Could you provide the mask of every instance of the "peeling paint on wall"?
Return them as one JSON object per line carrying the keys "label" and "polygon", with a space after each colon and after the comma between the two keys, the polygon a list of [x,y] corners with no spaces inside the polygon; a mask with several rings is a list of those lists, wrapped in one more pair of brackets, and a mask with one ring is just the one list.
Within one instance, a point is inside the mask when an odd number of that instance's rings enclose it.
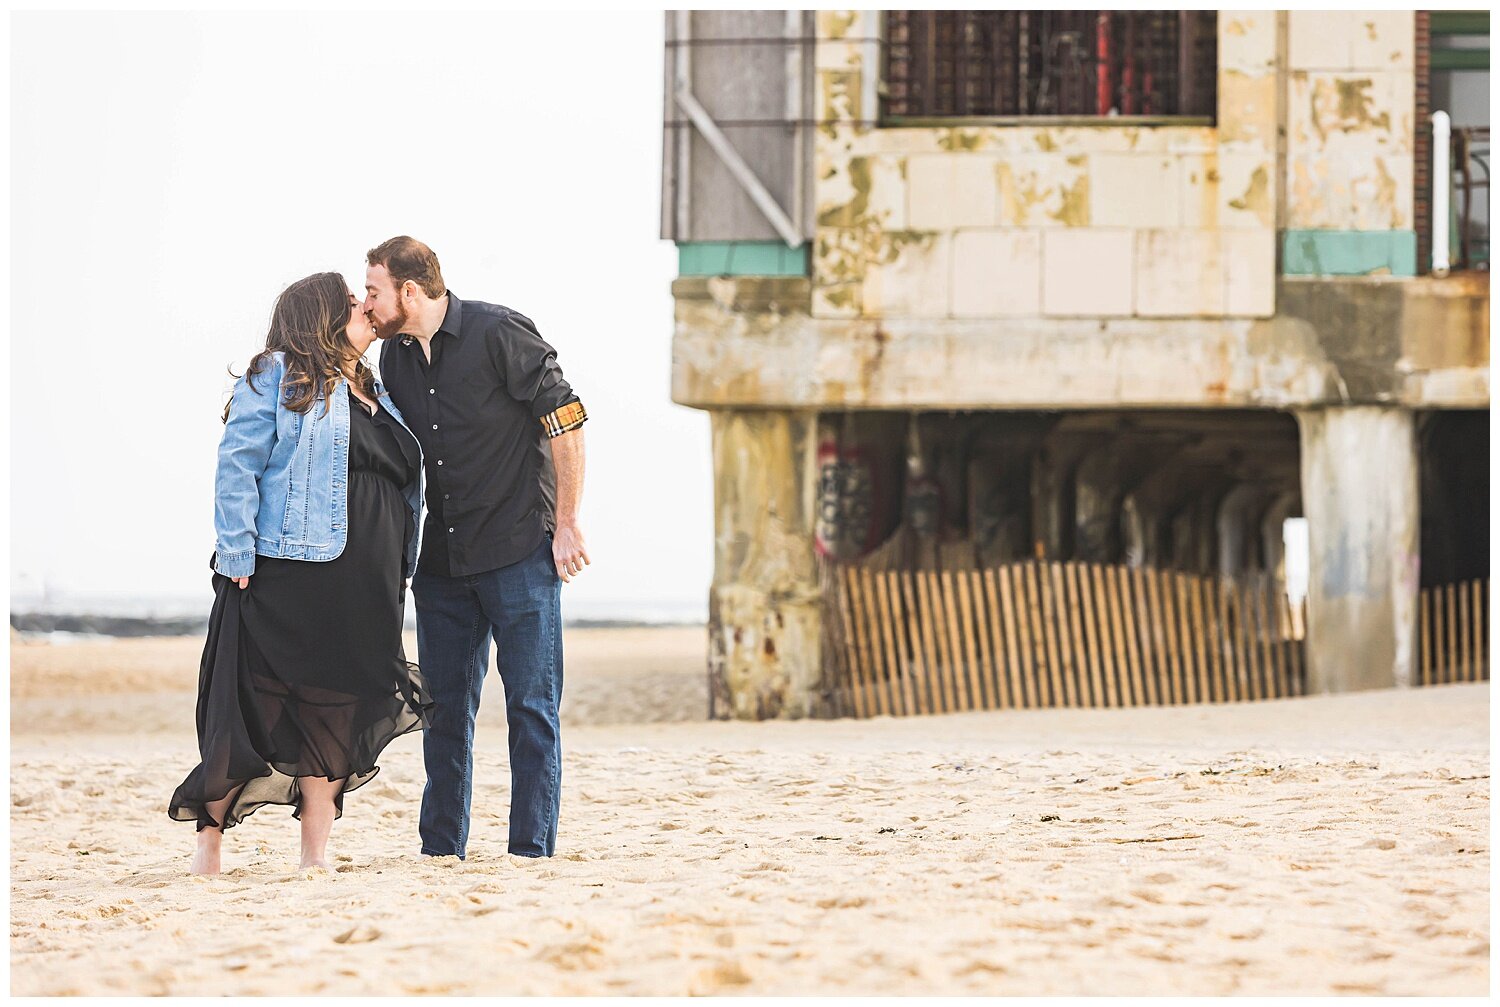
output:
{"label": "peeling paint on wall", "polygon": [[[813,253],[814,311],[841,317],[877,317],[888,296],[865,296],[862,287],[871,269],[890,279],[904,253],[939,254],[962,232],[975,232],[964,246],[968,252],[1019,247],[1006,229],[1206,229],[1238,232],[1234,247],[1275,247],[1274,229],[1407,230],[1413,186],[1410,48],[1404,40],[1412,18],[1378,13],[1309,16],[1290,43],[1304,64],[1288,57],[1286,15],[1263,12],[1221,14],[1218,120],[1215,126],[959,125],[942,128],[859,128],[861,69],[853,42],[820,42],[817,104],[822,118],[816,144],[816,219],[819,231]],[[1225,255],[1235,259],[1235,295],[1194,305],[1194,313],[1250,311],[1262,316],[1274,310],[1275,252],[1244,262],[1225,245]],[[906,275],[933,283],[927,315],[941,318],[955,301],[955,280],[915,266]],[[826,39],[864,32],[854,11],[819,14],[820,36]],[[1140,264],[1127,261],[1120,266],[1140,276]],[[963,298],[963,312],[976,310],[973,298]]]}
{"label": "peeling paint on wall", "polygon": [[[1275,173],[1277,133],[1276,17],[1244,12],[1220,19],[1221,46],[1231,57],[1219,72],[1220,118],[1217,126],[960,125],[938,128],[859,128],[871,110],[860,110],[861,51],[848,37],[868,30],[859,12],[823,12],[818,15],[816,172],[812,302],[815,316],[877,319],[893,309],[931,317],[999,311],[1015,318],[1017,304],[1042,311],[1042,299],[1029,285],[1012,297],[971,297],[986,268],[970,261],[973,255],[1009,255],[1031,246],[1045,259],[1049,246],[1039,236],[1057,230],[1109,229],[1118,239],[1122,228],[1255,230],[1250,245],[1271,248],[1282,183]],[[1194,314],[1235,309],[1264,315],[1273,309],[1275,253],[1237,260],[1232,298],[1222,294],[1224,270],[1215,267],[1215,279],[1187,287],[1206,291]],[[1099,216],[1100,200],[1141,199],[1141,209]],[[1092,157],[1100,152],[1147,159],[1111,161],[1104,176]],[[1105,267],[1137,275],[1132,252]],[[1233,157],[1229,176],[1219,168],[1223,156]],[[1148,193],[1135,180],[1149,176]],[[1007,266],[1007,281],[1022,275]]]}
{"label": "peeling paint on wall", "polygon": [[984,136],[982,132],[974,129],[954,128],[939,130],[937,134],[937,143],[944,151],[973,151],[981,149],[984,145]]}
{"label": "peeling paint on wall", "polygon": [[860,74],[858,70],[826,69],[818,73],[822,98],[819,131],[830,140],[838,138],[837,121],[857,121],[861,120],[860,95]]}
{"label": "peeling paint on wall", "polygon": [[1268,217],[1273,211],[1268,171],[1263,165],[1253,170],[1248,186],[1242,195],[1230,201],[1229,205],[1235,209],[1249,212]]}
{"label": "peeling paint on wall", "polygon": [[1294,71],[1290,76],[1287,170],[1289,178],[1286,225],[1289,230],[1318,229],[1376,231],[1409,229],[1414,181],[1411,75],[1407,73],[1345,74],[1316,71]]}
{"label": "peeling paint on wall", "polygon": [[999,223],[1008,226],[1036,226],[1056,223],[1068,226],[1087,226],[1089,222],[1089,184],[1086,155],[1061,156],[1019,155],[998,160],[995,167],[995,179],[998,190]]}
{"label": "peeling paint on wall", "polygon": [[819,11],[818,16],[818,29],[820,37],[831,39],[841,39],[846,37],[858,18],[858,13],[850,11]]}
{"label": "peeling paint on wall", "polygon": [[1348,133],[1370,130],[1389,130],[1391,116],[1387,110],[1376,111],[1375,101],[1371,91],[1374,82],[1368,78],[1350,80],[1338,79],[1318,79],[1313,82],[1309,102],[1309,118],[1320,140],[1326,141],[1330,132],[1336,131]]}
{"label": "peeling paint on wall", "polygon": [[1277,81],[1274,73],[1250,74],[1231,69],[1221,71],[1218,77],[1219,107],[1218,139],[1220,144],[1248,144],[1274,151],[1277,122]]}

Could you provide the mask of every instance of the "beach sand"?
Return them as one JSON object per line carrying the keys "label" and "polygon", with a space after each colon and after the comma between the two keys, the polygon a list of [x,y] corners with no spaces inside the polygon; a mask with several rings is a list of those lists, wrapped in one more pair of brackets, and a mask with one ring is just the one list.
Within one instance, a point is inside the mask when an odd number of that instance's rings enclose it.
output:
{"label": "beach sand", "polygon": [[287,808],[266,807],[226,835],[222,877],[188,876],[193,827],[166,818],[167,797],[194,763],[193,706],[199,638],[51,645],[12,641],[12,994],[1486,994],[1489,974],[1488,686],[1466,685],[1193,708],[1014,711],[872,721],[707,723],[703,628],[569,631],[563,812],[557,858],[532,862],[505,854],[508,778],[501,685],[492,675],[476,739],[475,811],[468,861],[416,855],[416,820],[423,775],[417,734],[393,742],[374,781],[349,795],[330,844],[338,872],[297,872],[297,827]]}

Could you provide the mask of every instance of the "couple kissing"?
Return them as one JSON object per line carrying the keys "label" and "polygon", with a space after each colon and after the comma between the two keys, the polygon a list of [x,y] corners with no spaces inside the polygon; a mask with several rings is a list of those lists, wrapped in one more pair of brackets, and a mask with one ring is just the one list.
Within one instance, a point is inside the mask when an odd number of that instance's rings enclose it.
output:
{"label": "couple kissing", "polygon": [[[218,874],[222,834],[264,804],[289,805],[300,824],[302,868],[327,868],[327,840],[347,794],[375,776],[380,753],[392,739],[421,727],[426,775],[418,826],[422,855],[465,857],[469,833],[474,727],[493,639],[507,710],[511,780],[508,851],[524,857],[551,857],[556,847],[562,765],[558,714],[563,678],[560,588],[590,562],[578,520],[584,468],[583,406],[564,377],[553,349],[529,318],[503,305],[461,299],[445,287],[437,256],[421,241],[400,235],[369,250],[362,301],[338,273],[319,273],[291,284],[276,301],[264,347],[237,381],[226,411],[215,476],[213,602],[201,663],[196,716],[200,761],[170,798],[169,817],[197,823],[194,873]],[[419,666],[406,660],[401,636],[407,584],[416,606]],[[379,342],[379,380],[363,358]]]}

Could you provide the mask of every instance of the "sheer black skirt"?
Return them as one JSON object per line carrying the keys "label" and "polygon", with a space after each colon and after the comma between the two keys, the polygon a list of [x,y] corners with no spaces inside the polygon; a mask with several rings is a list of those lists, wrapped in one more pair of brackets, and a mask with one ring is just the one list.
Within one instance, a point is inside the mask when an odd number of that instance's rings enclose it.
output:
{"label": "sheer black skirt", "polygon": [[[216,572],[212,577],[215,596],[200,668],[197,722],[200,762],[172,795],[168,813],[172,819],[228,829],[265,804],[288,804],[300,818],[301,776],[343,782],[335,796],[336,817],[342,817],[344,795],[378,774],[377,757],[393,739],[423,726],[430,705],[417,666],[406,660],[401,636],[404,598],[403,553],[414,523],[398,485],[416,462],[414,446],[401,444],[411,436],[382,411],[373,418],[352,402],[347,545],[333,561],[315,562],[258,557],[247,590]],[[207,805],[234,795],[220,822],[207,812]]]}

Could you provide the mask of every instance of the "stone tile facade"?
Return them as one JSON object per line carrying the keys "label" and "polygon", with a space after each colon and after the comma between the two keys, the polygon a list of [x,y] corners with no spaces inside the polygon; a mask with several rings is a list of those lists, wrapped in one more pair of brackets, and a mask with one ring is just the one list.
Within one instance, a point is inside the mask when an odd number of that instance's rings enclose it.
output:
{"label": "stone tile facade", "polygon": [[1414,74],[1414,14],[1410,12],[1354,12],[1292,12],[1288,14],[1287,229],[1390,231],[1413,228]]}
{"label": "stone tile facade", "polygon": [[1410,12],[1219,12],[1218,118],[1214,125],[1003,125],[944,128],[874,128],[872,74],[879,74],[879,12],[819,12],[816,43],[814,192],[817,226],[812,263],[814,314],[821,317],[993,318],[1091,316],[1269,317],[1275,313],[1278,231],[1317,228],[1388,231],[1411,227],[1413,16]]}

